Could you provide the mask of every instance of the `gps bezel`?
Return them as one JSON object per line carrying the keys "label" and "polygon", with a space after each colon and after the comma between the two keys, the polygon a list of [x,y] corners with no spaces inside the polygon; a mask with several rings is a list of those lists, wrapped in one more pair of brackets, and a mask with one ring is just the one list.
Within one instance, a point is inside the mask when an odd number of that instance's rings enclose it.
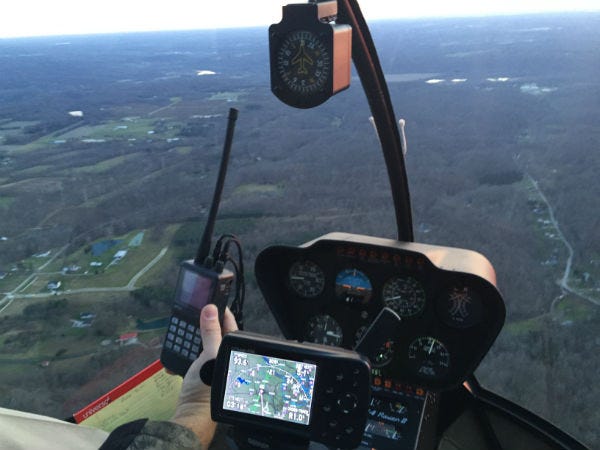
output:
{"label": "gps bezel", "polygon": [[[220,346],[214,369],[211,396],[211,416],[214,421],[228,424],[254,431],[257,436],[269,433],[277,433],[332,445],[349,447],[358,445],[362,436],[367,417],[370,394],[370,365],[367,359],[352,351],[323,345],[281,340],[272,337],[246,332],[238,331],[225,335]],[[308,425],[302,424],[275,418],[270,418],[223,408],[231,351],[238,351],[317,365]],[[356,397],[356,403],[351,412],[334,415],[340,407],[340,398],[350,393]],[[345,378],[339,379],[341,374],[346,374]]]}

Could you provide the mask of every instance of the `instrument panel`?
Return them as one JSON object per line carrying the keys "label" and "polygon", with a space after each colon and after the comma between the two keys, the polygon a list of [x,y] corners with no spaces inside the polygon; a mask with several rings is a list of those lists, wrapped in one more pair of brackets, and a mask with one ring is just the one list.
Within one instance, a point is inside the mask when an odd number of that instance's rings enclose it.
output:
{"label": "instrument panel", "polygon": [[[344,233],[331,233],[298,247],[286,246],[272,246],[261,252],[256,261],[255,272],[259,286],[286,339],[313,342],[353,349],[364,339],[367,331],[371,334],[367,355],[372,363],[374,379],[387,380],[393,383],[409,383],[432,390],[441,390],[456,386],[472,373],[491,346],[503,324],[505,313],[504,302],[496,287],[495,273],[489,261],[478,253],[467,250],[398,241]],[[384,308],[394,313],[395,321],[371,327]],[[361,352],[366,348],[363,342]]]}

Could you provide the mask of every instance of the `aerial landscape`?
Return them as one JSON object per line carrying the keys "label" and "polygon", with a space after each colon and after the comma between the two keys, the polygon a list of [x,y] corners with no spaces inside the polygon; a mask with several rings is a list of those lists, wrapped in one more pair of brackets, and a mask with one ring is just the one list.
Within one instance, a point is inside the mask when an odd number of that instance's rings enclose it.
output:
{"label": "aerial landscape", "polygon": [[[270,93],[267,29],[250,28],[196,31],[8,39],[0,41],[0,405],[64,418],[158,358],[172,301],[178,263],[194,255],[207,216],[222,149],[229,107],[240,111],[216,234],[235,233],[243,242],[247,271],[246,329],[279,335],[252,273],[254,260],[262,248],[277,243],[300,244],[333,230],[395,238],[395,219],[387,174],[358,77],[353,73],[352,86],[320,107],[306,111],[287,108]],[[407,161],[416,241],[478,250],[493,263],[507,308],[506,325],[476,373],[483,385],[547,418],[592,447],[600,442],[600,385],[597,380],[600,316],[600,126],[600,14],[559,14],[439,20],[378,21],[371,26],[398,119],[405,118],[408,143]]]}

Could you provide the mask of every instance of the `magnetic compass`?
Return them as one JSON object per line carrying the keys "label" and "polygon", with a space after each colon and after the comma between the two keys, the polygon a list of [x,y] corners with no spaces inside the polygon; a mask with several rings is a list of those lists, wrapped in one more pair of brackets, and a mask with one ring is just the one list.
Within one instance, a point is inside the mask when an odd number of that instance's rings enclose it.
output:
{"label": "magnetic compass", "polygon": [[322,92],[327,84],[332,68],[332,56],[326,44],[321,37],[312,32],[304,30],[299,30],[288,33],[279,47],[276,56],[276,70],[283,85],[290,91],[306,97]]}
{"label": "magnetic compass", "polygon": [[333,95],[349,86],[350,82],[351,44],[351,26],[336,24],[331,21],[337,15],[337,2],[323,2],[321,3],[291,4],[283,7],[283,17],[281,23],[272,25],[269,29],[270,60],[271,66],[271,91],[284,103],[297,108],[310,108],[320,105]]}

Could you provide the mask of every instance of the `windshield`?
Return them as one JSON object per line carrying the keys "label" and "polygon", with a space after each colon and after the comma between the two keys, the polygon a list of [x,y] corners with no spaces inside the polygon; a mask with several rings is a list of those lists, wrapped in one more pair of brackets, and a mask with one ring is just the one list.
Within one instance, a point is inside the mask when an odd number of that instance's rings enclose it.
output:
{"label": "windshield", "polygon": [[[158,358],[171,306],[180,261],[194,256],[208,212],[223,143],[228,108],[236,107],[240,113],[216,234],[235,233],[243,242],[247,268],[246,329],[269,334],[280,333],[257,288],[251,269],[258,251],[273,243],[299,244],[334,230],[394,238],[396,233],[389,183],[365,96],[354,72],[351,87],[312,111],[295,110],[282,104],[270,92],[267,32],[261,27],[188,31],[0,39],[0,384],[0,405],[65,418]],[[478,250],[492,261],[508,308],[503,331],[476,373],[484,386],[545,417],[590,446],[599,443],[597,405],[600,401],[600,386],[596,381],[600,318],[599,162],[600,66],[600,15],[596,13],[560,13],[484,17],[374,20],[371,27],[397,115],[406,121],[407,159],[416,241]],[[269,19],[279,20],[279,5]]]}

